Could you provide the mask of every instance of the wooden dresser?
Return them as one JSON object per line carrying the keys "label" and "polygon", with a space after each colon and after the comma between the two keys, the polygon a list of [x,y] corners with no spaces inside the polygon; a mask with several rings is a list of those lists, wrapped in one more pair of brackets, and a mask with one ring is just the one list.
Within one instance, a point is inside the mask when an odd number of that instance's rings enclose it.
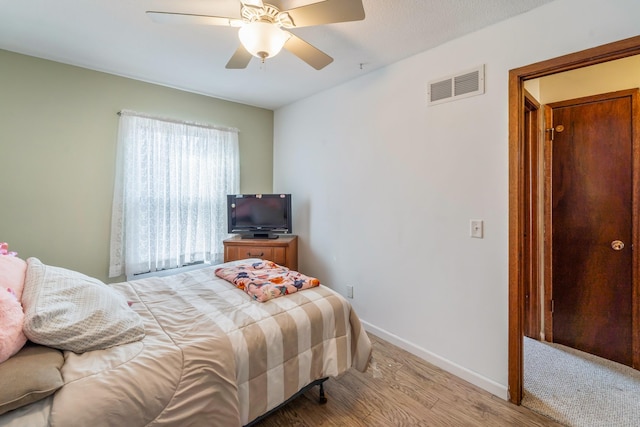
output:
{"label": "wooden dresser", "polygon": [[224,249],[224,262],[232,261],[250,258],[259,258],[275,262],[277,264],[282,265],[292,270],[298,271],[298,259],[297,236],[293,235],[282,235],[275,239],[244,239],[239,236],[235,236],[223,241]]}

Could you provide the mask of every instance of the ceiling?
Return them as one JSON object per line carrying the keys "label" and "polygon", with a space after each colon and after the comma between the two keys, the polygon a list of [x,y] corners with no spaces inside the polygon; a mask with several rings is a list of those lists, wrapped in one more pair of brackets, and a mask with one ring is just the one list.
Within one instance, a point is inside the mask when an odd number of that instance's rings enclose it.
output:
{"label": "ceiling", "polygon": [[[334,62],[318,72],[286,50],[262,63],[255,57],[246,69],[230,70],[224,67],[238,46],[237,28],[196,25],[171,25],[154,23],[144,13],[148,10],[239,17],[240,0],[0,0],[0,49],[24,54],[264,108],[275,109],[476,30],[545,4],[553,0],[363,0],[366,18],[360,21],[295,29],[291,31],[334,58]],[[311,0],[270,0],[271,4],[284,10],[316,2]]]}

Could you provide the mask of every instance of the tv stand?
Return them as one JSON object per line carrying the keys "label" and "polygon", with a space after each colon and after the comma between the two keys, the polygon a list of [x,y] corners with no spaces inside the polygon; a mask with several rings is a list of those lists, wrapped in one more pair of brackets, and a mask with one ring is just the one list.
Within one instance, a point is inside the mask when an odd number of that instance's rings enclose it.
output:
{"label": "tv stand", "polygon": [[277,239],[259,238],[244,238],[241,236],[237,235],[223,241],[224,249],[224,262],[239,260],[250,258],[259,258],[271,261],[288,268],[297,271],[298,267],[298,253],[297,244],[298,238],[294,235],[280,235]]}
{"label": "tv stand", "polygon": [[250,234],[242,234],[240,235],[242,239],[278,239],[280,236],[278,234],[264,233],[254,233]]}

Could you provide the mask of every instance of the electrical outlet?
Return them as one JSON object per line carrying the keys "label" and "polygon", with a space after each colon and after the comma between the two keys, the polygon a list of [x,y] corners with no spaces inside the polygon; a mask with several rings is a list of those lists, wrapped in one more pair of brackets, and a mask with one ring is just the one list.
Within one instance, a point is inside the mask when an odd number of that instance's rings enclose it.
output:
{"label": "electrical outlet", "polygon": [[470,236],[473,238],[483,238],[483,220],[471,220],[470,223]]}
{"label": "electrical outlet", "polygon": [[347,293],[347,297],[349,298],[353,298],[353,286],[349,285],[346,287]]}

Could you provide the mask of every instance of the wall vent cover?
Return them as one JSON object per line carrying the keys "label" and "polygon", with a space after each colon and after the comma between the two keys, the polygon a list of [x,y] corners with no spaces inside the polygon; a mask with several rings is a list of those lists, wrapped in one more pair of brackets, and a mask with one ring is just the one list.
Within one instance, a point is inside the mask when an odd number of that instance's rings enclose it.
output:
{"label": "wall vent cover", "polygon": [[473,96],[484,94],[484,64],[474,69],[444,78],[442,78],[429,82],[427,92],[429,105],[433,105]]}

